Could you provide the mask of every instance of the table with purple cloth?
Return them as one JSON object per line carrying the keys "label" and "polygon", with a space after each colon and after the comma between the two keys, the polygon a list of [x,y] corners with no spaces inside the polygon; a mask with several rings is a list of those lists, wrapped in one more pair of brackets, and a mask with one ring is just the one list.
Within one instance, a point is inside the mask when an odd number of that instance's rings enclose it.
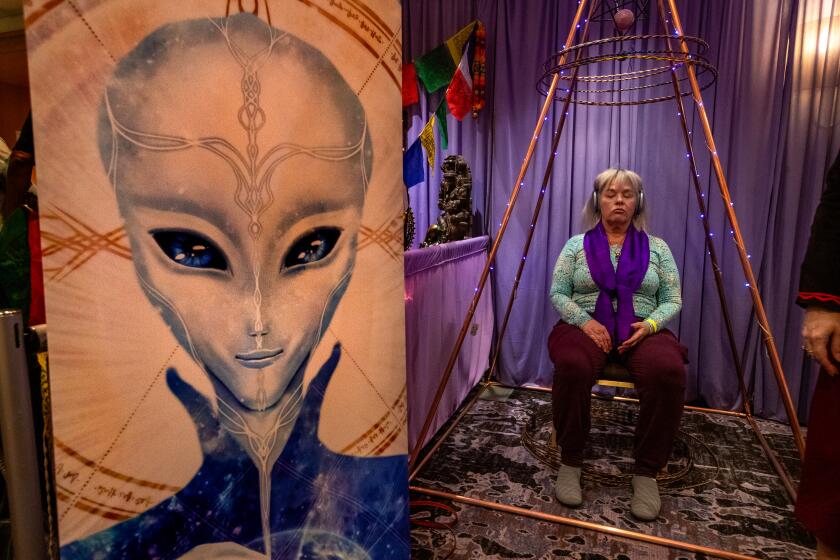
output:
{"label": "table with purple cloth", "polygon": [[[472,299],[486,259],[489,238],[485,236],[421,249],[406,251],[404,258],[409,447],[414,448]],[[452,374],[430,429],[423,443],[427,443],[459,406],[469,391],[478,383],[488,366],[494,318],[489,281],[483,293]]]}

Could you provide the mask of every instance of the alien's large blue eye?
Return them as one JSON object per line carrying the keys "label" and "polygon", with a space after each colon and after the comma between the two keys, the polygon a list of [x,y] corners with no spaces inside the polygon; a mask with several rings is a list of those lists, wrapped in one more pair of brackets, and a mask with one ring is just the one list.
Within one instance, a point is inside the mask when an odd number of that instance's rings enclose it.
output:
{"label": "alien's large blue eye", "polygon": [[303,236],[294,243],[286,255],[283,264],[284,268],[290,268],[319,261],[327,257],[331,252],[335,246],[341,234],[341,230],[336,228],[320,228]]}
{"label": "alien's large blue eye", "polygon": [[165,230],[152,233],[153,237],[165,254],[173,261],[183,266],[195,268],[207,268],[221,270],[228,270],[227,262],[222,252],[209,240],[199,235],[182,231]]}

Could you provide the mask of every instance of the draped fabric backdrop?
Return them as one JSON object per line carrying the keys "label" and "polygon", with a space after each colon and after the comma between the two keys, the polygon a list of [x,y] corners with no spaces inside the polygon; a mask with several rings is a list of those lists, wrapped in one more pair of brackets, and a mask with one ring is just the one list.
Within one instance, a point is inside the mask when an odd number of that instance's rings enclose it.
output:
{"label": "draped fabric backdrop", "polygon": [[[800,349],[801,310],[794,305],[800,266],[828,164],[840,147],[840,128],[834,125],[840,113],[840,9],[829,0],[678,2],[685,34],[700,36],[711,45],[709,56],[720,72],[716,84],[702,93],[744,236],[800,419],[805,421],[816,370]],[[549,189],[502,349],[499,377],[505,383],[550,385],[552,372],[545,341],[558,316],[547,298],[554,263],[567,238],[582,231],[581,210],[598,172],[612,165],[634,169],[643,176],[650,213],[649,232],[668,241],[682,274],[684,306],[681,314],[668,325],[690,350],[686,400],[704,399],[710,406],[736,410],[742,402],[704,239],[675,103],[671,102],[619,108],[573,106],[562,138]],[[409,190],[419,238],[438,215],[437,198],[442,158],[449,154],[464,154],[473,171],[473,201],[488,234],[495,237],[543,102],[535,87],[544,60],[563,46],[577,3],[542,0],[475,0],[469,1],[405,0],[404,5],[404,60],[412,60],[445,40],[473,18],[487,25],[487,107],[475,121],[469,116],[460,124],[449,116],[449,149],[437,151],[435,168],[427,171],[427,180]],[[724,213],[693,102],[687,102],[688,120],[691,129],[735,331],[749,385],[755,388],[755,413],[772,418],[786,418]],[[561,105],[554,104],[498,255],[493,279],[497,321],[501,321],[523,247]],[[421,89],[421,103],[409,108],[409,142],[416,138],[435,103]],[[655,11],[650,20],[636,22],[636,33],[661,33]],[[589,36],[596,38],[612,35],[612,23],[594,24]]]}

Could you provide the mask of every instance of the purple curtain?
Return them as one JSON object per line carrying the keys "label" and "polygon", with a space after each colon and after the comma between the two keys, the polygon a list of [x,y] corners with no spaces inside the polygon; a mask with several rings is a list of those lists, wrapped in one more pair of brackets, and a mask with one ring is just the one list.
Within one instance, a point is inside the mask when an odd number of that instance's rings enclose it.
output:
{"label": "purple curtain", "polygon": [[[804,421],[816,372],[799,347],[802,312],[794,304],[800,266],[826,168],[840,147],[840,127],[833,126],[840,107],[837,46],[840,30],[831,0],[694,2],[677,0],[686,34],[703,37],[711,46],[709,57],[720,73],[717,84],[702,92],[739,220],[799,416]],[[648,231],[668,241],[682,274],[684,308],[669,326],[691,351],[686,400],[702,399],[712,406],[731,410],[740,407],[737,379],[706,248],[674,101],[650,105],[617,108],[573,106],[559,148],[548,193],[502,349],[499,377],[506,383],[550,385],[552,370],[544,340],[558,317],[547,297],[554,263],[567,238],[582,231],[581,210],[597,173],[610,165],[631,168],[643,176],[650,215]],[[404,60],[409,61],[435,47],[472,19],[481,19],[487,27],[487,107],[475,121],[469,116],[460,124],[449,116],[449,148],[437,153],[434,169],[427,170],[427,181],[409,190],[420,236],[436,218],[440,163],[447,154],[463,154],[472,167],[475,209],[482,215],[487,234],[495,236],[543,101],[535,88],[544,59],[562,47],[577,3],[546,0],[474,0],[470,1],[404,0]],[[770,418],[786,418],[723,210],[695,109],[689,101],[686,108],[695,147],[737,341],[748,383],[755,388],[755,412]],[[493,279],[497,322],[502,319],[550,148],[550,131],[557,123],[561,106],[554,104],[498,256]],[[434,105],[421,89],[421,103],[409,108],[408,142],[416,138]],[[636,22],[637,33],[660,33],[655,11],[650,19]],[[594,38],[612,35],[611,24],[596,24],[590,32]]]}

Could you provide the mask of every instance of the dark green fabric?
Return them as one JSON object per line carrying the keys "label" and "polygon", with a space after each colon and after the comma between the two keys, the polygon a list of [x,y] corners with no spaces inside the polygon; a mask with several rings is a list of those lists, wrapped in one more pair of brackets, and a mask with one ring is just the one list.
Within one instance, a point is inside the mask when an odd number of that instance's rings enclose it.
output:
{"label": "dark green fabric", "polygon": [[18,208],[5,220],[0,228],[0,308],[21,309],[25,320],[29,317],[30,285],[30,266],[28,240],[28,228],[26,211],[22,208]]}
{"label": "dark green fabric", "polygon": [[448,129],[446,117],[449,111],[447,101],[444,97],[435,113],[438,126],[440,130],[440,139],[441,149],[444,150],[448,148]]}
{"label": "dark green fabric", "polygon": [[443,43],[414,61],[416,71],[417,75],[422,82],[427,92],[432,93],[449,84],[456,68],[456,64],[453,60],[447,44]]}

